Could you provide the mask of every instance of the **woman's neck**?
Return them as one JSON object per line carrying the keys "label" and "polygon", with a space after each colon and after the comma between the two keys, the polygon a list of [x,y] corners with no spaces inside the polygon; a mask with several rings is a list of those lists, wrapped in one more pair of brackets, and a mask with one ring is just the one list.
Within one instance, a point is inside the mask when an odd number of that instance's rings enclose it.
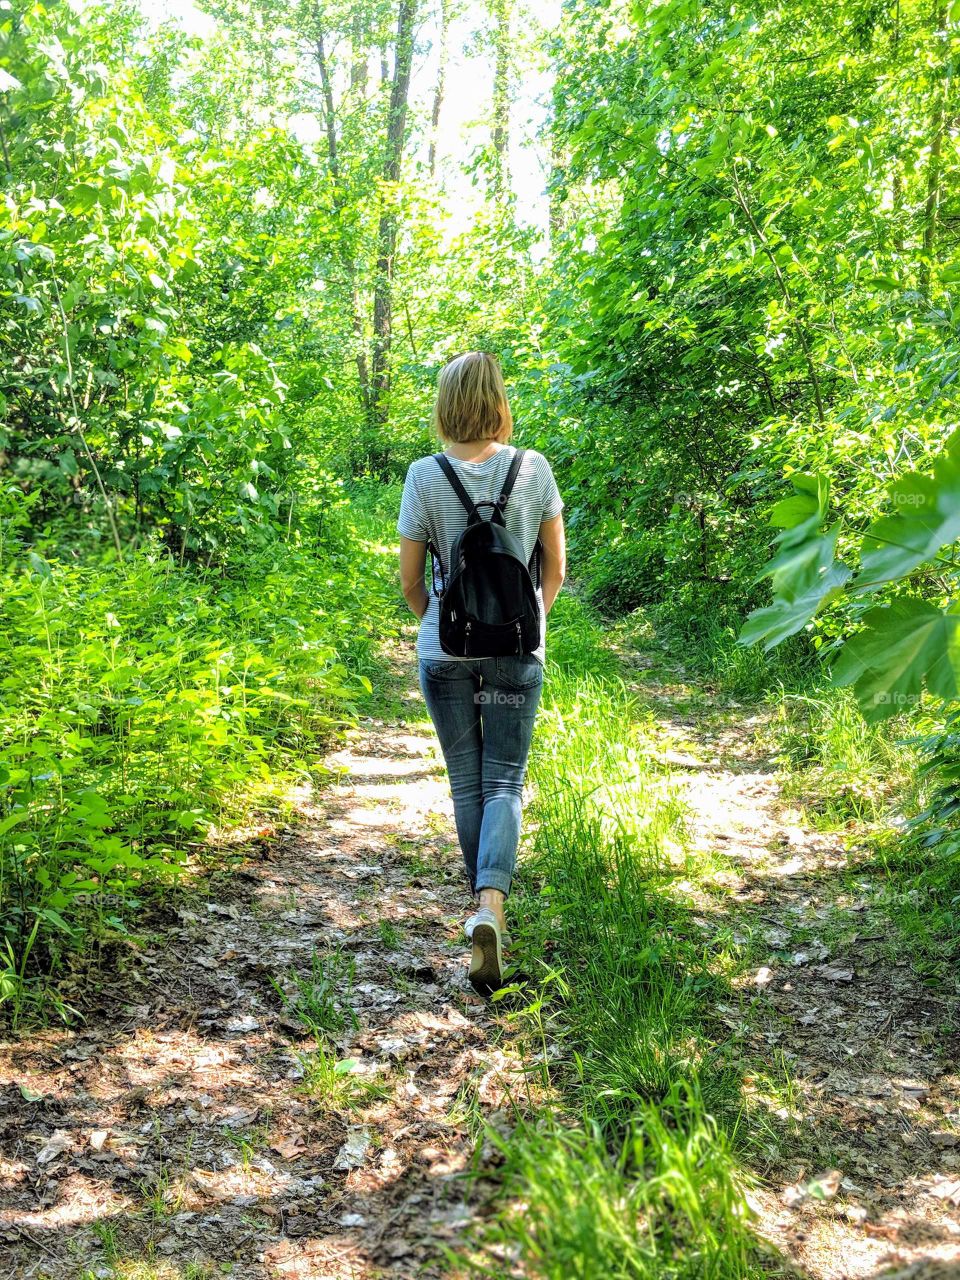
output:
{"label": "woman's neck", "polygon": [[447,444],[444,451],[451,456],[459,460],[476,461],[482,461],[491,456],[504,446],[498,441],[494,439],[483,439],[467,442],[453,442]]}

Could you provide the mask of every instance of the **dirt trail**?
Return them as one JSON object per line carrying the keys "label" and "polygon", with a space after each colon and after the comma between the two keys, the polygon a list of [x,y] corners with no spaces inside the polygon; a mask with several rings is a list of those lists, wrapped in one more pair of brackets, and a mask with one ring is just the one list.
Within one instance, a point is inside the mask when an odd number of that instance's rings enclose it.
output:
{"label": "dirt trail", "polygon": [[[85,1027],[29,1035],[2,1052],[3,1104],[0,1110],[0,1277],[128,1276],[124,1260],[154,1260],[148,1277],[212,1276],[226,1262],[245,1280],[310,1277],[434,1276],[441,1243],[453,1244],[472,1213],[462,1175],[472,1155],[478,1122],[500,1109],[513,1064],[491,1042],[491,1015],[467,983],[462,877],[445,777],[429,730],[367,720],[326,763],[343,774],[336,783],[300,797],[298,828],[172,911],[146,921],[150,944],[124,958],[122,972],[110,976]],[[333,1059],[353,1059],[354,1069],[311,1096],[300,1058],[315,1042],[272,986],[271,977],[292,994],[291,973],[310,976],[313,955],[340,954],[325,966],[342,1007],[352,1007],[358,1021],[329,1036]],[[337,1018],[322,977],[313,983],[322,1016]],[[333,1105],[329,1091],[346,1087],[356,1095],[354,1107]],[[395,670],[399,689],[416,687],[408,660]]]}
{"label": "dirt trail", "polygon": [[694,848],[707,855],[719,850],[724,864],[701,899],[704,929],[732,928],[737,942],[750,947],[751,968],[740,984],[742,1003],[719,1011],[746,1054],[770,1063],[774,1078],[785,1069],[794,1086],[772,1092],[762,1078],[755,1082],[753,1124],[763,1115],[767,1161],[759,1170],[764,1184],[751,1196],[760,1231],[808,1280],[863,1280],[880,1275],[915,1280],[960,1276],[960,1002],[956,992],[924,987],[897,943],[896,932],[878,902],[876,875],[855,835],[810,830],[797,809],[781,798],[764,710],[708,698],[642,675],[638,684],[673,744],[671,760],[686,776],[685,797],[691,807]]}
{"label": "dirt trail", "polygon": [[[0,1280],[137,1276],[137,1280],[199,1280],[229,1265],[242,1280],[440,1275],[440,1253],[483,1208],[488,1189],[464,1180],[482,1122],[503,1111],[518,1065],[492,1015],[466,984],[463,883],[446,781],[404,639],[392,657],[395,700],[387,721],[365,721],[327,761],[340,780],[299,797],[300,821],[283,839],[266,836],[242,863],[144,921],[141,947],[118,952],[84,1026],[33,1033],[0,1051]],[[954,1000],[923,988],[893,946],[866,872],[838,836],[809,832],[779,796],[773,761],[755,741],[759,713],[658,681],[637,656],[634,683],[659,716],[665,757],[685,778],[697,845],[709,863],[719,848],[725,864],[697,891],[703,929],[731,928],[752,959],[739,994],[720,1014],[748,1060],[783,1061],[796,1084],[793,1096],[769,1096],[758,1079],[752,1123],[764,1125],[762,1183],[751,1195],[761,1231],[807,1280],[866,1280],[895,1263],[902,1278],[960,1276],[960,1140]],[[334,1024],[326,1069],[308,1056],[316,1041],[272,984],[295,996],[294,973],[311,980],[312,1016]],[[811,1178],[823,1173],[825,1200],[804,1192]],[[332,1065],[349,1058],[355,1064],[341,1076]],[[133,1259],[151,1263],[142,1272],[124,1268]]]}

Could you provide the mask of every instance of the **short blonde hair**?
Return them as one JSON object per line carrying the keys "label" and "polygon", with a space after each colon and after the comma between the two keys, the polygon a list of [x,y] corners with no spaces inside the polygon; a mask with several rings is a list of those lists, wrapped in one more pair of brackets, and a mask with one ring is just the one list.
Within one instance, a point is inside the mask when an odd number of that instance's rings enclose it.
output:
{"label": "short blonde hair", "polygon": [[442,439],[459,443],[491,438],[506,442],[512,433],[513,422],[500,365],[495,356],[485,352],[473,351],[458,356],[445,365],[440,373],[433,417],[434,428]]}

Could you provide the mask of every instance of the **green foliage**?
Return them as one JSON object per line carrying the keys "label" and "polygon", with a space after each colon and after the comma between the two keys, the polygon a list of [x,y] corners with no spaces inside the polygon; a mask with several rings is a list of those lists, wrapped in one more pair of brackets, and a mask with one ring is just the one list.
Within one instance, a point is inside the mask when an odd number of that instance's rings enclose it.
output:
{"label": "green foliage", "polygon": [[851,597],[875,592],[880,585],[909,586],[918,567],[937,570],[940,589],[935,600],[899,597],[864,612],[854,600],[846,601],[846,612],[862,626],[841,645],[830,674],[838,685],[853,684],[863,716],[872,721],[890,717],[919,702],[923,687],[946,703],[960,697],[960,644],[956,603],[942,599],[956,579],[952,557],[940,558],[945,546],[953,541],[953,527],[960,519],[960,505],[954,477],[960,433],[954,433],[931,476],[906,476],[890,487],[891,504],[909,504],[909,512],[880,517],[866,529],[860,550],[861,568],[857,575],[834,559],[842,521],[837,521],[825,535],[818,530],[827,513],[828,485],[825,477],[793,477],[797,496],[777,504],[770,522],[787,526],[777,539],[782,548],[759,576],[772,576],[774,605],[753,611],[743,629],[740,642],[748,645],[763,639],[768,649],[808,624],[821,607],[847,588]]}
{"label": "green foliage", "polygon": [[[783,477],[818,475],[831,484],[844,518],[837,561],[830,533],[782,537],[783,560],[771,563],[775,604],[752,618],[746,637],[776,643],[821,613],[827,637],[843,626],[831,602],[851,576],[844,566],[848,540],[883,515],[887,482],[933,456],[956,421],[958,345],[956,329],[958,139],[945,128],[959,37],[955,17],[916,0],[891,12],[849,4],[815,12],[802,1],[743,16],[719,5],[595,3],[567,4],[553,51],[559,77],[555,98],[557,228],[540,387],[551,410],[541,445],[557,462],[568,503],[573,547],[595,600],[615,610],[673,600],[683,609],[704,601],[727,623],[762,601],[756,570],[764,538],[757,514],[776,497]],[[946,474],[938,498],[902,483],[891,525],[876,524],[863,561],[878,582],[913,556],[915,565],[956,536]]]}
{"label": "green foliage", "polygon": [[[508,1206],[489,1228],[483,1243],[518,1250],[525,1270],[534,1276],[743,1277],[759,1274],[735,1152],[741,1098],[738,1072],[711,1041],[710,1010],[724,994],[723,955],[705,946],[672,888],[689,873],[679,792],[651,759],[652,719],[612,670],[597,676],[595,655],[604,651],[596,621],[582,605],[566,600],[554,628],[547,683],[530,765],[535,788],[533,846],[522,865],[522,892],[513,899],[522,970],[535,975],[532,993],[518,984],[500,994],[504,1004],[527,997],[514,1016],[529,1025],[538,1046],[542,1081],[556,1101],[523,1120],[508,1138],[491,1137],[504,1155]],[[495,1271],[478,1262],[481,1275]]]}
{"label": "green foliage", "polygon": [[241,561],[226,574],[183,572],[166,556],[144,548],[119,572],[117,566],[47,561],[36,553],[5,561],[0,579],[0,610],[5,652],[0,719],[0,898],[4,948],[11,948],[15,973],[46,971],[89,930],[102,939],[127,932],[133,910],[150,886],[174,882],[185,864],[203,852],[208,832],[248,809],[281,772],[302,768],[319,744],[353,716],[370,689],[372,622],[354,615],[355,549],[340,564],[319,562],[293,547],[280,544]]}
{"label": "green foliage", "polygon": [[314,950],[311,954],[309,973],[291,972],[288,983],[292,989],[288,992],[275,978],[271,981],[285,1008],[302,1022],[306,1030],[320,1041],[326,1035],[340,1034],[349,1026],[356,1029],[359,1025],[356,1015],[349,1003],[355,968],[353,957],[337,952],[322,957]]}

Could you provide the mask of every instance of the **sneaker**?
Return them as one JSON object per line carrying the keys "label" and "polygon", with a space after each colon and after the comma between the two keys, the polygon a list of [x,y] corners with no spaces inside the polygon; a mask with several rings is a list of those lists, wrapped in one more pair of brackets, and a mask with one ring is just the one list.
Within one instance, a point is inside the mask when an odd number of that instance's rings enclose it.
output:
{"label": "sneaker", "polygon": [[[473,930],[477,920],[478,911],[467,918],[464,924],[464,931],[467,939],[472,941]],[[501,930],[501,944],[503,949],[509,949],[512,945],[512,936],[507,932]]]}
{"label": "sneaker", "polygon": [[469,975],[470,982],[479,994],[488,995],[497,990],[503,985],[502,937],[500,927],[494,914],[489,908],[481,907],[475,914],[471,933],[472,953]]}

